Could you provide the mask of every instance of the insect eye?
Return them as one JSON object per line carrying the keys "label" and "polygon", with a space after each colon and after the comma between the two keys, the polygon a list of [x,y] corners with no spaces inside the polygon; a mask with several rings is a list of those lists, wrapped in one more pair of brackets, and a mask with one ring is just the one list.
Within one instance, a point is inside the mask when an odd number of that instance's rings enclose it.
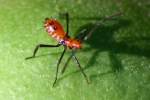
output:
{"label": "insect eye", "polygon": [[54,30],[56,30],[58,28],[55,26],[53,26]]}

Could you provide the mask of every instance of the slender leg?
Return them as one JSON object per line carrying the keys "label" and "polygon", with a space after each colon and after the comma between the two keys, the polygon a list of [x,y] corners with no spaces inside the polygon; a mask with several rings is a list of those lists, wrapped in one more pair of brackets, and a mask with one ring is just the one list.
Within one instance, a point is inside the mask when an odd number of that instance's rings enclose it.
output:
{"label": "slender leg", "polygon": [[67,59],[67,61],[64,66],[61,72],[63,74],[65,71],[69,62],[71,59],[73,55],[69,55],[71,56]]}
{"label": "slender leg", "polygon": [[86,40],[91,37],[92,33],[101,25],[102,25],[102,23],[108,20],[110,20],[117,16],[123,15],[121,14],[123,13],[119,12],[117,13],[116,13],[110,16],[106,17],[105,17],[101,20],[96,22],[94,26],[90,31],[84,38],[84,40]]}
{"label": "slender leg", "polygon": [[33,55],[30,57],[25,58],[26,60],[32,58],[34,58],[39,48],[50,47],[58,47],[62,44],[52,45],[50,45],[40,44],[36,46],[34,50]]}
{"label": "slender leg", "polygon": [[53,88],[56,83],[58,74],[59,66],[60,63],[63,57],[65,52],[66,52],[67,47],[65,46],[64,45],[64,50],[61,55],[58,61],[57,66],[55,79],[53,84]]}
{"label": "slender leg", "polygon": [[101,21],[111,20],[113,17],[120,16],[124,13],[120,12],[117,12],[119,13],[116,13],[110,16],[103,18],[103,20]]}
{"label": "slender leg", "polygon": [[66,32],[68,37],[69,29],[69,13],[64,14],[66,15],[66,26],[67,24],[66,28],[67,27],[66,31],[68,32]]}
{"label": "slender leg", "polygon": [[72,51],[73,55],[72,53],[74,59],[78,66],[80,70],[88,84],[90,83],[87,76],[84,72],[77,58],[74,53],[74,51]]}
{"label": "slender leg", "polygon": [[69,13],[67,12],[65,13],[59,13],[60,18],[65,18],[66,22],[66,33],[68,37],[69,29]]}

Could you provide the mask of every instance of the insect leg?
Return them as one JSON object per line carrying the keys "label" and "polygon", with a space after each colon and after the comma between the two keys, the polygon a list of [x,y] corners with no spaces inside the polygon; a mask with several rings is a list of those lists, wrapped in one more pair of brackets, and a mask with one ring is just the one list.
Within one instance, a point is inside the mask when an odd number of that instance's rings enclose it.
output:
{"label": "insect leg", "polygon": [[117,13],[116,13],[110,16],[106,17],[105,17],[101,20],[96,22],[94,26],[85,37],[84,40],[86,40],[91,37],[92,33],[100,26],[102,25],[102,23],[108,20],[110,20],[117,16],[123,15],[121,14],[123,13],[119,12]]}
{"label": "insect leg", "polygon": [[67,36],[69,32],[69,13],[64,14],[66,15],[66,26],[67,24],[66,28],[68,28],[66,30]]}
{"label": "insect leg", "polygon": [[69,29],[69,13],[67,12],[63,13],[59,13],[60,18],[65,18],[66,22],[66,34],[68,37]]}
{"label": "insect leg", "polygon": [[69,58],[68,57],[67,61],[64,66],[61,72],[63,74],[65,71],[69,62],[71,59],[73,55],[71,54]]}
{"label": "insect leg", "polygon": [[50,47],[58,47],[62,44],[52,45],[40,44],[38,44],[35,48],[32,56],[30,57],[25,58],[26,60],[32,58],[34,58],[39,48]]}
{"label": "insect leg", "polygon": [[57,66],[55,79],[53,84],[53,88],[56,83],[58,74],[59,66],[60,63],[63,57],[65,52],[66,52],[67,47],[65,46],[64,45],[64,50],[61,55],[58,61]]}
{"label": "insect leg", "polygon": [[88,84],[89,83],[90,83],[87,76],[84,72],[76,56],[75,55],[74,51],[72,51],[72,53],[73,57],[79,68],[84,77]]}

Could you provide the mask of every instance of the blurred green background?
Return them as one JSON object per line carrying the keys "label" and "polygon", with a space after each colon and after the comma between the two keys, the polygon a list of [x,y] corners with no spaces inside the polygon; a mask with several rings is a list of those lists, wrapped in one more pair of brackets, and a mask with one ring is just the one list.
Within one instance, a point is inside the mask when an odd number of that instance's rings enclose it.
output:
{"label": "blurred green background", "polygon": [[[150,29],[150,0],[0,0],[0,100],[150,100]],[[113,20],[108,21],[95,30],[91,38],[83,45],[83,49],[79,50],[77,56],[85,72],[91,80],[91,84],[88,85],[73,61],[70,62],[66,71],[63,75],[59,75],[59,79],[55,88],[52,88],[52,84],[54,80],[57,61],[63,49],[62,47],[50,49],[40,49],[36,58],[27,61],[23,59],[31,55],[36,44],[42,43],[47,44],[57,44],[55,40],[48,36],[43,27],[44,18],[49,17],[53,17],[59,20],[65,28],[65,20],[58,17],[58,13],[63,12],[69,12],[71,17],[70,24],[70,35],[73,36],[81,30],[86,28],[89,29],[93,27],[90,23],[96,22],[96,21],[120,11],[124,14]],[[69,50],[65,55],[65,56],[61,65],[61,69],[70,53]]]}

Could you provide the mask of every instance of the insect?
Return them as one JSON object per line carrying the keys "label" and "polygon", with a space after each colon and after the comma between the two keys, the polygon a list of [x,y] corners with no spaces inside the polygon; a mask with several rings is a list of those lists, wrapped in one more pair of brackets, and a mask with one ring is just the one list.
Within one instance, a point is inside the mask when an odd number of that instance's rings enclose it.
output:
{"label": "insect", "polygon": [[88,84],[89,83],[90,83],[88,78],[84,71],[83,70],[75,54],[78,49],[81,49],[82,45],[82,43],[83,41],[88,39],[92,34],[97,27],[103,23],[101,22],[103,22],[114,17],[115,16],[120,15],[120,13],[117,13],[111,16],[107,17],[106,17],[102,20],[95,23],[95,25],[90,31],[90,32],[85,34],[85,29],[79,33],[80,34],[75,37],[76,38],[71,38],[68,33],[69,33],[69,14],[67,13],[62,14],[65,16],[66,22],[66,33],[64,30],[61,24],[55,19],[45,18],[44,27],[48,34],[49,35],[55,39],[55,40],[59,43],[55,45],[39,44],[35,47],[35,48],[32,56],[30,57],[25,58],[27,59],[34,58],[39,48],[59,47],[62,46],[64,47],[64,49],[57,63],[56,73],[54,82],[53,83],[53,87],[54,87],[57,81],[58,77],[59,66],[62,60],[65,53],[68,48],[71,49],[71,53],[72,52],[61,72],[64,73],[67,66],[67,64],[71,59],[72,58],[74,59],[77,65],[84,77]]}

